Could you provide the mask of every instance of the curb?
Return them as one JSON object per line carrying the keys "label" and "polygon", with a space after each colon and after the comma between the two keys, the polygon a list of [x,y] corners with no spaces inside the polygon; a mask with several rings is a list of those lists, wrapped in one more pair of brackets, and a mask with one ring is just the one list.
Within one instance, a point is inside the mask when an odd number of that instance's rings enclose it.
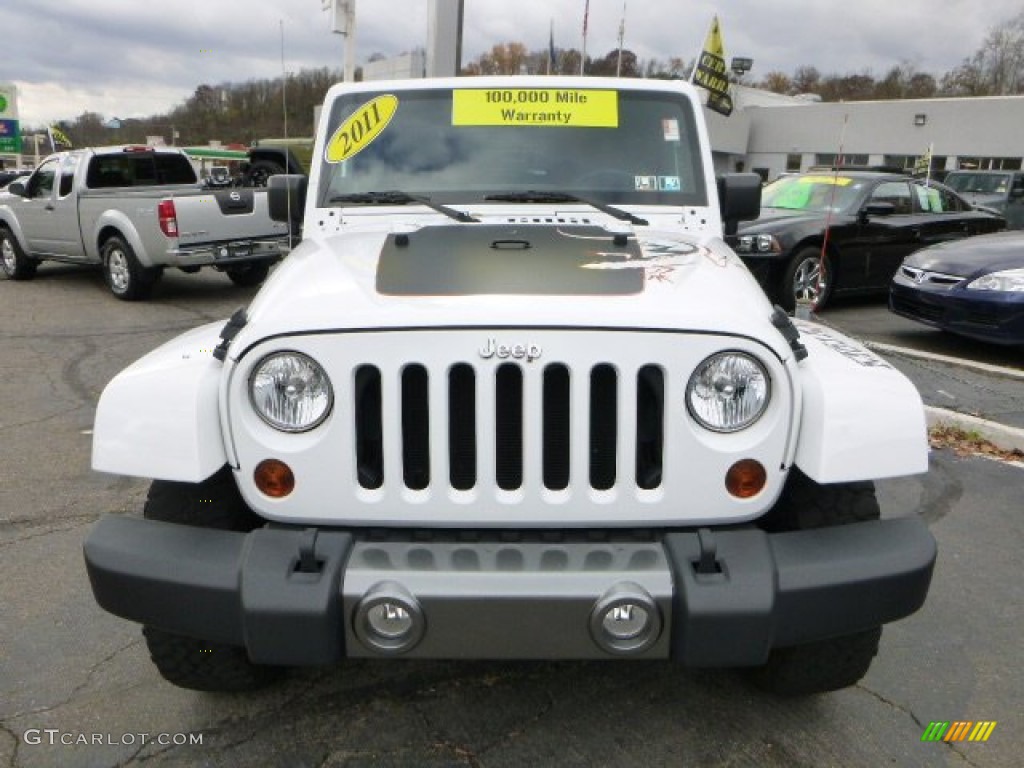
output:
{"label": "curb", "polygon": [[1024,370],[1010,368],[972,361],[954,357],[876,342],[861,340],[862,345],[873,351],[906,358],[925,360],[942,363],[1000,377],[1019,380],[1024,382]]}
{"label": "curb", "polygon": [[929,428],[938,425],[950,425],[968,432],[976,433],[1000,449],[1010,451],[1014,450],[1024,452],[1024,430],[973,416],[932,406],[925,406],[926,422]]}
{"label": "curb", "polygon": [[[976,433],[1002,450],[1024,452],[1024,429],[1010,426],[971,415],[937,407],[925,405],[926,423],[929,428],[938,425],[949,425],[970,432]],[[938,362],[986,374],[1017,380],[1024,382],[1024,371],[927,352],[876,342],[862,340],[863,345],[876,352],[900,357]]]}

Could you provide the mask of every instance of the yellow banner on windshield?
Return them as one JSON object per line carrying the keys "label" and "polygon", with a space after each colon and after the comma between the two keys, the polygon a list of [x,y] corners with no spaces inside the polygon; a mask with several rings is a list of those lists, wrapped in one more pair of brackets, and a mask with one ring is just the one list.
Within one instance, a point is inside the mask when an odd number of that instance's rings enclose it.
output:
{"label": "yellow banner on windshield", "polygon": [[456,126],[540,126],[583,127],[618,127],[618,92],[612,90],[517,88],[513,89],[461,89],[453,91],[453,109],[452,124]]}

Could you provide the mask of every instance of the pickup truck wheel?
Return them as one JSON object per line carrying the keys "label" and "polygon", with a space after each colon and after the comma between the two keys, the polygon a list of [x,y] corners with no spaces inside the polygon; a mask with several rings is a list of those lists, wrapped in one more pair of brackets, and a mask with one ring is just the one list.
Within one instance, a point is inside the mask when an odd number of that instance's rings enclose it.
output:
{"label": "pickup truck wheel", "polygon": [[[754,684],[766,691],[783,696],[800,696],[836,690],[853,685],[866,674],[878,650],[882,627],[873,627],[857,633],[790,647],[773,649],[766,664],[749,672]],[[873,482],[863,482],[820,485],[811,480],[794,466],[780,499],[762,522],[762,527],[771,532],[812,529],[880,519],[880,513]]]}
{"label": "pickup truck wheel", "polygon": [[270,265],[267,261],[261,262],[252,262],[235,267],[229,268],[226,271],[229,278],[236,285],[243,287],[255,286],[261,284],[266,278],[269,272]]}
{"label": "pickup truck wheel", "polygon": [[14,235],[7,228],[0,228],[0,267],[9,280],[24,280],[31,279],[35,274],[39,262],[26,255]]}
{"label": "pickup truck wheel", "polygon": [[[284,668],[252,664],[243,648],[179,635],[146,625],[143,632],[153,662],[164,679],[179,687],[203,691],[238,692],[258,689],[277,681],[285,672]],[[251,531],[264,522],[247,507],[237,489],[230,470],[225,468],[199,484],[164,481],[154,481],[150,488],[144,511],[144,518],[178,524],[237,531]]]}
{"label": "pickup truck wheel", "polygon": [[831,293],[833,285],[832,274],[832,265],[826,260],[823,275],[821,251],[819,247],[805,247],[796,252],[787,265],[783,272],[779,287],[779,303],[789,312],[793,312],[798,301],[809,301],[813,309],[818,310],[824,307]]}
{"label": "pickup truck wheel", "polygon": [[155,284],[163,272],[160,268],[144,268],[135,255],[132,247],[119,236],[115,236],[108,239],[101,248],[103,272],[106,284],[114,295],[121,300],[130,301],[141,300],[149,297]]}

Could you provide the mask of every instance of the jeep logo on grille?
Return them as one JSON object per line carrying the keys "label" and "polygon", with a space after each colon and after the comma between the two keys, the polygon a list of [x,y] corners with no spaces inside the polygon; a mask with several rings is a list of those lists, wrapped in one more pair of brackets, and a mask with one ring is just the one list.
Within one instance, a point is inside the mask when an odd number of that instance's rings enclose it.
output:
{"label": "jeep logo on grille", "polygon": [[540,358],[542,354],[542,349],[540,345],[533,343],[499,344],[495,338],[489,338],[483,347],[478,350],[480,357],[484,359],[496,358],[501,359],[524,359],[529,363]]}

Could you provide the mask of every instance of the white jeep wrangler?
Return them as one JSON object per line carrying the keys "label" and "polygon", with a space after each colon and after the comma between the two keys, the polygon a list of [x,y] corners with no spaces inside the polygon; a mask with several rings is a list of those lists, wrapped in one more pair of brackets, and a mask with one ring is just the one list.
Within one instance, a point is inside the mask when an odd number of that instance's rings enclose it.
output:
{"label": "white jeep wrangler", "polygon": [[141,623],[155,664],[176,685],[203,690],[243,690],[268,682],[285,667],[368,657],[569,659],[672,659],[691,666],[750,667],[766,688],[790,695],[836,689],[858,681],[877,652],[882,624],[917,611],[926,597],[936,552],[934,539],[916,516],[880,520],[872,480],[927,471],[926,432],[920,396],[902,375],[854,341],[773,308],[724,238],[739,220],[757,216],[760,188],[755,174],[715,177],[700,103],[692,87],[681,82],[523,77],[364,83],[332,87],[324,107],[310,179],[280,175],[271,180],[274,215],[301,222],[303,238],[251,303],[227,322],[190,331],[141,359],[109,382],[97,407],[93,464],[98,471],[154,478],[143,517],[106,516],[87,537],[85,554],[95,599],[109,612]]}

